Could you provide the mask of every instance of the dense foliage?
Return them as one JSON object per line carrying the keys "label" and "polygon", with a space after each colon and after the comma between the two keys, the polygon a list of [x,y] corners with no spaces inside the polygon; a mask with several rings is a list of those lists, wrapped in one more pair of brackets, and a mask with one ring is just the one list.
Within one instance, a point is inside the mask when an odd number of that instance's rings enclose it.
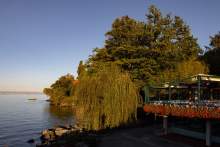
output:
{"label": "dense foliage", "polygon": [[209,72],[209,70],[207,66],[201,61],[197,59],[193,59],[194,58],[181,62],[177,65],[175,70],[166,70],[161,73],[159,77],[160,78],[155,79],[155,82],[158,83],[163,83],[174,80],[180,81],[181,80],[188,77],[201,73],[205,74]]}
{"label": "dense foliage", "polygon": [[88,64],[91,68],[95,69],[97,64],[105,62],[112,62],[117,64],[130,73],[137,86],[140,87],[147,83],[157,80],[161,80],[161,74],[165,71],[175,71],[180,63],[193,59],[197,58],[201,50],[197,42],[196,38],[193,37],[189,28],[179,16],[172,17],[171,15],[163,15],[155,6],[151,6],[147,15],[146,16],[147,22],[141,22],[133,19],[127,16],[122,17],[115,20],[112,25],[112,29],[105,34],[107,38],[105,42],[105,46],[102,48],[95,48],[94,53],[90,58]]}
{"label": "dense foliage", "polygon": [[213,37],[211,37],[210,46],[211,47],[207,47],[207,51],[204,55],[203,58],[208,65],[210,70],[210,74],[219,75],[220,75],[220,32]]}
{"label": "dense foliage", "polygon": [[85,73],[86,75],[86,68],[84,64],[83,65],[83,61],[80,61],[80,62],[78,66],[77,72],[78,76],[77,78],[80,79]]}
{"label": "dense foliage", "polygon": [[56,82],[52,84],[50,88],[45,88],[43,92],[48,96],[50,97],[51,104],[58,105],[71,105],[74,99],[74,94],[77,82],[72,75],[68,74],[67,75],[60,77]]}
{"label": "dense foliage", "polygon": [[87,74],[81,77],[79,85],[77,86],[76,95],[78,99],[76,106],[76,115],[79,120],[83,120],[84,127],[89,130],[97,130],[105,128],[112,128],[126,123],[135,119],[136,117],[137,106],[138,102],[138,98],[137,89],[134,84],[131,80],[129,74],[122,72],[119,68],[114,65],[104,66],[100,67],[99,71],[95,73],[91,74]]}
{"label": "dense foliage", "polygon": [[[97,130],[105,128],[112,128],[129,122],[136,118],[137,105],[139,101],[138,93],[141,87],[147,84],[152,84],[164,82],[176,79],[180,79],[200,73],[207,73],[208,69],[204,63],[199,60],[199,54],[201,50],[196,40],[191,33],[189,26],[178,16],[164,15],[155,6],[151,6],[146,17],[146,22],[139,21],[126,16],[118,18],[113,22],[111,30],[106,33],[105,45],[101,48],[94,49],[94,54],[90,56],[85,65],[81,60],[77,69],[78,77],[76,81],[72,75],[61,76],[50,88],[44,89],[44,93],[49,96],[53,104],[58,105],[65,102],[71,105],[74,100],[76,109],[76,115],[80,122],[84,121],[84,127],[89,130]],[[211,49],[205,55],[206,62],[211,66],[209,54],[218,48],[218,52],[220,47],[215,45],[220,43],[214,39],[210,45],[215,49]]]}

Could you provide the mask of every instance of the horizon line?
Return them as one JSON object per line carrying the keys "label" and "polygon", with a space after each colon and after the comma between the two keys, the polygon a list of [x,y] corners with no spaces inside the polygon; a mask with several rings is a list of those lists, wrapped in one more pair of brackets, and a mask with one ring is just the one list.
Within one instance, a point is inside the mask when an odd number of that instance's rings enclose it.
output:
{"label": "horizon line", "polygon": [[23,91],[9,90],[0,90],[0,93],[39,93],[43,94],[43,92],[41,91]]}

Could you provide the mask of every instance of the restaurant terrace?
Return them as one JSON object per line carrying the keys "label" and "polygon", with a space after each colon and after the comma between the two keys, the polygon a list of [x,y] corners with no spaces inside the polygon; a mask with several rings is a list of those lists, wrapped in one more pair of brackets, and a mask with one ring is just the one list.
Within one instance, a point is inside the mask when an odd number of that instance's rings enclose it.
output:
{"label": "restaurant terrace", "polygon": [[[213,75],[199,74],[177,81],[179,80],[164,83],[159,86],[145,86],[144,90],[145,92],[145,96],[144,111],[148,114],[155,114],[155,116],[163,116],[163,126],[165,133],[172,132],[181,134],[200,139],[206,139],[206,146],[211,146],[212,142],[220,143],[220,137],[212,136],[211,127],[212,124],[220,123],[220,77],[215,76]],[[192,130],[188,129],[182,129],[177,127],[173,125],[168,124],[168,117],[172,118],[173,117],[182,119],[182,124],[187,124],[186,121],[190,119],[192,125],[194,121],[201,121],[205,122],[205,132],[196,132]],[[196,126],[199,126],[203,123],[200,123]]]}

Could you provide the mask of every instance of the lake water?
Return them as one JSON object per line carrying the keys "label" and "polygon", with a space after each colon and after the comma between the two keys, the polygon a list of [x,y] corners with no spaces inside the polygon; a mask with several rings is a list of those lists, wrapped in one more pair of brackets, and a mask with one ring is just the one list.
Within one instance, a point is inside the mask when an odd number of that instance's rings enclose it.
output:
{"label": "lake water", "polygon": [[[28,144],[27,141],[32,138],[39,141],[40,133],[44,129],[53,127],[59,125],[64,125],[74,123],[74,119],[72,111],[68,109],[59,109],[50,106],[48,102],[46,102],[47,97],[42,94],[0,94],[0,147],[4,146],[13,147],[32,147],[37,144]],[[27,100],[30,98],[37,98],[37,100]]]}

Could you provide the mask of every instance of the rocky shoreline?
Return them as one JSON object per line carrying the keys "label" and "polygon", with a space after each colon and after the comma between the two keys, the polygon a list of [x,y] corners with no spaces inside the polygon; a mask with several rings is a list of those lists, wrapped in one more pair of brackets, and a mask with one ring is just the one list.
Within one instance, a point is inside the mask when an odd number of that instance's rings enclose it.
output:
{"label": "rocky shoreline", "polygon": [[48,143],[52,142],[58,138],[64,135],[69,134],[75,132],[75,133],[78,132],[82,132],[82,129],[76,125],[73,126],[71,125],[67,126],[59,126],[54,128],[43,130],[41,134],[41,139],[42,143],[46,144],[50,144]]}
{"label": "rocky shoreline", "polygon": [[[97,133],[93,132],[89,132],[84,130],[77,125],[67,125],[65,126],[59,126],[52,128],[44,130],[41,133],[40,139],[41,143],[37,144],[36,143],[36,147],[59,147],[61,146],[66,147],[70,146],[79,147],[95,147],[97,143],[98,137]],[[35,143],[35,139],[31,139],[26,142],[28,143]]]}
{"label": "rocky shoreline", "polygon": [[77,123],[73,125],[61,125],[46,129],[42,131],[37,139],[29,139],[26,143],[34,144],[38,147],[61,147],[59,146],[66,147],[72,146],[77,147],[96,147],[99,142],[100,142],[102,138],[116,131],[117,132],[121,129],[126,129],[135,127],[140,126],[142,126],[142,121],[137,121],[136,123],[127,125],[112,129],[106,129],[98,131],[88,131],[84,129]]}

